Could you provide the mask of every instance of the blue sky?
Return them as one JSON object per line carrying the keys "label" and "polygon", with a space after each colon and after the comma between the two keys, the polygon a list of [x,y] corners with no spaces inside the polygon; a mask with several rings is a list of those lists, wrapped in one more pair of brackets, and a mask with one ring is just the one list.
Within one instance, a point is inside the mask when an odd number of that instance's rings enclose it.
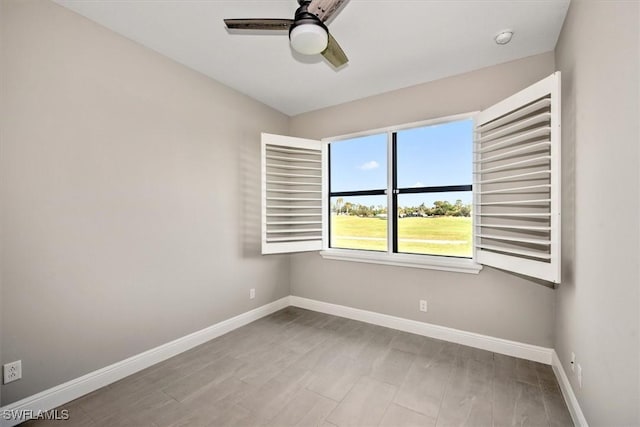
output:
{"label": "blue sky", "polygon": [[[464,185],[472,183],[472,141],[473,121],[469,119],[449,123],[405,130],[397,132],[398,184],[400,188],[411,187],[453,185]],[[374,135],[331,143],[331,191],[348,191],[381,189],[386,188],[387,178],[387,134]],[[471,203],[471,192],[454,193],[408,194],[399,196],[399,206],[414,206],[423,202],[430,207],[435,200],[449,200],[453,202],[459,198],[465,203]],[[366,196],[345,198],[343,200],[369,205],[386,205],[386,196]]]}

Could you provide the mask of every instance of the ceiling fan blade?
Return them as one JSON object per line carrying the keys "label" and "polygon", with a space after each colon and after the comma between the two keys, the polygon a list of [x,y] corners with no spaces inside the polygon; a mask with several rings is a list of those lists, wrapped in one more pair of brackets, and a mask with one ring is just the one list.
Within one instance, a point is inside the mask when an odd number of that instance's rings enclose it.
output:
{"label": "ceiling fan blade", "polygon": [[348,62],[348,58],[336,40],[329,33],[328,38],[328,44],[326,49],[321,53],[336,69],[344,65]]}
{"label": "ceiling fan blade", "polygon": [[223,19],[228,29],[255,30],[274,30],[279,31],[288,30],[294,21],[290,19]]}
{"label": "ceiling fan blade", "polygon": [[326,21],[334,15],[338,10],[347,0],[312,0],[307,9],[309,12],[317,16],[322,22]]}

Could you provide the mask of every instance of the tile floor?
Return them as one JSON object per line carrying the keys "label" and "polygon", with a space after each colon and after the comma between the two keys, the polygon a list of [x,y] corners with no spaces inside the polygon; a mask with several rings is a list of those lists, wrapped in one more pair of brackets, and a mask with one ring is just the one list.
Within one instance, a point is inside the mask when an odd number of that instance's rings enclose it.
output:
{"label": "tile floor", "polygon": [[573,425],[556,380],[550,366],[355,321],[296,308],[289,307],[81,398],[61,408],[69,410],[70,420],[63,422],[32,421],[24,424],[38,427],[52,424],[68,426],[156,426],[353,426],[566,426]]}

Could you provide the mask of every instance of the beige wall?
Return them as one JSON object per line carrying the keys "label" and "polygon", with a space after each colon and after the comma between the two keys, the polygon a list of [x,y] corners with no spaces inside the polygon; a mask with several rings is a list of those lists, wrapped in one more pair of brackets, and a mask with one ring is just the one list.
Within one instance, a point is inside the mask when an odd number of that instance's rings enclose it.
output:
{"label": "beige wall", "polygon": [[[2,299],[2,363],[22,358],[24,379],[2,387],[2,404],[7,404],[289,294],[289,259],[281,256],[259,256],[259,132],[287,133],[288,117],[111,32],[47,0],[1,0],[3,47],[1,62],[4,112],[0,164]],[[257,287],[257,299],[248,301],[248,288]]]}
{"label": "beige wall", "polygon": [[[3,51],[4,29],[3,8],[0,4],[0,159],[2,155],[1,149],[2,147],[4,123],[4,112],[2,99],[4,99],[4,68],[2,65],[1,52]],[[2,289],[2,260],[0,255],[0,362],[3,362],[2,353],[2,308],[3,304]],[[2,230],[0,226],[0,254],[2,251]],[[2,215],[2,201],[0,198],[0,222]],[[0,385],[0,406],[2,401],[2,389]]]}
{"label": "beige wall", "polygon": [[[316,253],[294,255],[291,264],[291,283],[293,295],[335,303],[513,340],[549,347],[553,344],[554,289],[487,267],[477,275],[325,260]],[[404,89],[293,117],[290,128],[294,136],[320,138],[480,110],[555,72],[553,53],[547,53],[449,78]],[[418,299],[428,299],[429,311],[425,314],[418,311]]]}
{"label": "beige wall", "polygon": [[[563,255],[563,282],[558,291],[555,347],[589,424],[593,426],[640,425],[640,394],[639,297],[640,279],[637,262],[640,258],[639,159],[639,100],[640,14],[638,2],[616,1],[602,2],[573,0],[556,51],[556,62],[563,75]],[[583,388],[570,371],[570,354],[573,350],[583,370]]]}

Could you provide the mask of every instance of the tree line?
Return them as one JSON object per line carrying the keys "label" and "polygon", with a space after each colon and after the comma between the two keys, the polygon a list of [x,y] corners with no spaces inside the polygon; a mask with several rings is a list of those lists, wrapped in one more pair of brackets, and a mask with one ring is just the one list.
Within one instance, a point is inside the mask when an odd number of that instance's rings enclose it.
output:
{"label": "tree line", "polygon": [[[470,217],[472,210],[471,204],[465,204],[459,199],[454,203],[447,201],[435,201],[431,207],[426,206],[424,202],[418,206],[404,206],[398,208],[398,215],[400,218],[407,217],[429,217],[442,216],[465,217]],[[341,198],[337,198],[332,205],[332,212],[339,215],[346,215],[364,217],[386,216],[387,212],[387,208],[381,205],[375,206],[368,206],[356,203],[346,202]]]}

